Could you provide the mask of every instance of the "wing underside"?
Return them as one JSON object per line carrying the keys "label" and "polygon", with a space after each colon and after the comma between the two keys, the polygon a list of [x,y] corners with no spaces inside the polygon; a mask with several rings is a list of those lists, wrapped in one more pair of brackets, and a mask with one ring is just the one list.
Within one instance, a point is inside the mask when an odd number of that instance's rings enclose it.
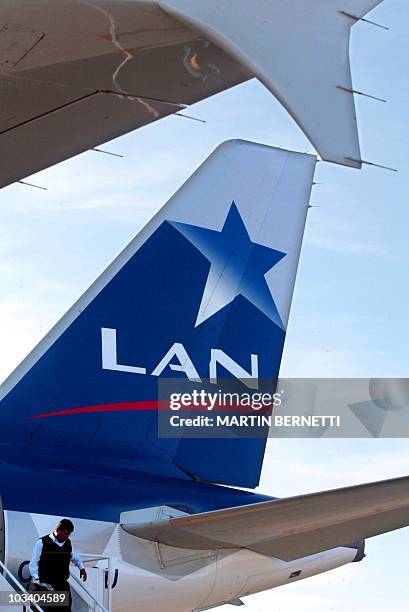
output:
{"label": "wing underside", "polygon": [[[2,162],[0,172],[0,187],[4,186],[168,115],[180,112],[189,105],[250,78],[252,74],[234,59],[201,36],[166,14],[153,2],[149,5],[145,2],[74,2],[70,0],[51,2],[22,0],[18,2],[2,2],[2,20],[0,28],[0,147]],[[201,64],[196,63],[200,53]]]}
{"label": "wing underside", "polygon": [[0,188],[167,115],[181,111],[184,107],[253,77],[257,76],[284,106],[305,133],[324,160],[360,168],[360,153],[349,58],[350,31],[355,22],[383,0],[327,0],[279,2],[213,0],[206,2],[187,0],[140,1],[110,0],[81,1],[67,0],[1,0],[2,18],[0,25]]}

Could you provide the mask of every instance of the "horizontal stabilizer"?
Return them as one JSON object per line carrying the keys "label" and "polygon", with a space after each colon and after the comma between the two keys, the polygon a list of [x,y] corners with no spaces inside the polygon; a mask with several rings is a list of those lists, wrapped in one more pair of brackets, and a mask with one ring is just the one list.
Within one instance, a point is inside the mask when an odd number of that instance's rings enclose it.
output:
{"label": "horizontal stabilizer", "polygon": [[409,525],[409,476],[373,483],[253,504],[245,506],[208,512],[185,517],[137,525],[121,525],[135,536],[173,546],[192,549],[243,548],[289,561],[355,542]]}

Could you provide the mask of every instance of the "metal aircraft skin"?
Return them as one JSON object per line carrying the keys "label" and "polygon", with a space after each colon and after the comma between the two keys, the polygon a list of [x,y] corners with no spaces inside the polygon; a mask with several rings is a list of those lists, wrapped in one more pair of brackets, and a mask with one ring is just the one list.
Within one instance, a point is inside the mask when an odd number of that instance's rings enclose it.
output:
{"label": "metal aircraft skin", "polygon": [[167,115],[182,111],[187,106],[256,76],[284,106],[301,128],[324,160],[356,168],[362,167],[349,58],[350,28],[383,0],[234,0],[101,0],[0,0],[0,173],[0,188]]}
{"label": "metal aircraft skin", "polygon": [[[191,437],[187,427],[177,427],[171,435],[161,435],[161,418],[170,414],[160,410],[160,389],[207,381],[215,387],[230,381],[251,389],[261,380],[277,380],[315,167],[316,157],[237,140],[221,144],[37,346],[0,388],[0,489],[3,507],[0,514],[0,556],[21,580],[28,579],[27,566],[34,540],[50,531],[57,517],[70,515],[76,526],[74,540],[79,552],[112,557],[113,610],[189,612],[207,609],[227,603],[238,604],[241,597],[308,577],[364,558],[364,539],[409,525],[409,477],[286,499],[276,499],[234,487],[254,488],[258,485],[268,430],[262,427],[255,436],[243,435],[239,428],[227,426],[217,436]],[[95,584],[104,589],[102,561],[90,570]]]}

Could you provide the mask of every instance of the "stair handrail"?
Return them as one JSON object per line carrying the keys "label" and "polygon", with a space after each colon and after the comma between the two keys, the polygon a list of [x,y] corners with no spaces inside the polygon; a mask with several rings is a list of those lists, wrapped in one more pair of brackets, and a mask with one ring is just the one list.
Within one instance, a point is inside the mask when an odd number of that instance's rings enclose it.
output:
{"label": "stair handrail", "polygon": [[[0,559],[0,568],[17,588],[23,593],[29,596],[30,594],[25,588],[17,579],[4,563]],[[24,609],[30,610],[30,607],[33,608],[39,612],[43,612],[42,608],[41,608],[34,602],[27,602],[28,606],[22,603]]]}
{"label": "stair handrail", "polygon": [[70,575],[73,580],[80,586],[88,597],[93,601],[94,605],[94,611],[96,606],[103,612],[110,612],[110,610],[109,610],[103,606],[93,594],[87,588],[84,584],[76,575],[71,572],[70,571]]}
{"label": "stair handrail", "polygon": [[[108,568],[103,570],[108,573],[108,578],[105,583],[108,594],[108,612],[111,612],[112,608],[112,584],[111,580],[112,570],[112,557],[110,556],[97,554],[85,553],[81,553],[81,556],[85,563],[96,561],[107,561]],[[83,586],[83,583],[80,584]]]}

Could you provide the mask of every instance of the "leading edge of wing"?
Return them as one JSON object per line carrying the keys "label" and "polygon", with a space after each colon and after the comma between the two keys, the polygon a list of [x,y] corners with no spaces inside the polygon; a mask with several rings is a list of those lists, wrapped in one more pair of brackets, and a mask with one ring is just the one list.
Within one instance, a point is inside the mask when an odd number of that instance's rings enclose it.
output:
{"label": "leading edge of wing", "polygon": [[121,524],[125,530],[138,537],[177,547],[196,549],[246,548],[265,555],[270,555],[289,561],[317,553],[404,527],[409,525],[409,476],[388,480],[254,504],[245,506],[214,511],[169,520],[137,524]]}

